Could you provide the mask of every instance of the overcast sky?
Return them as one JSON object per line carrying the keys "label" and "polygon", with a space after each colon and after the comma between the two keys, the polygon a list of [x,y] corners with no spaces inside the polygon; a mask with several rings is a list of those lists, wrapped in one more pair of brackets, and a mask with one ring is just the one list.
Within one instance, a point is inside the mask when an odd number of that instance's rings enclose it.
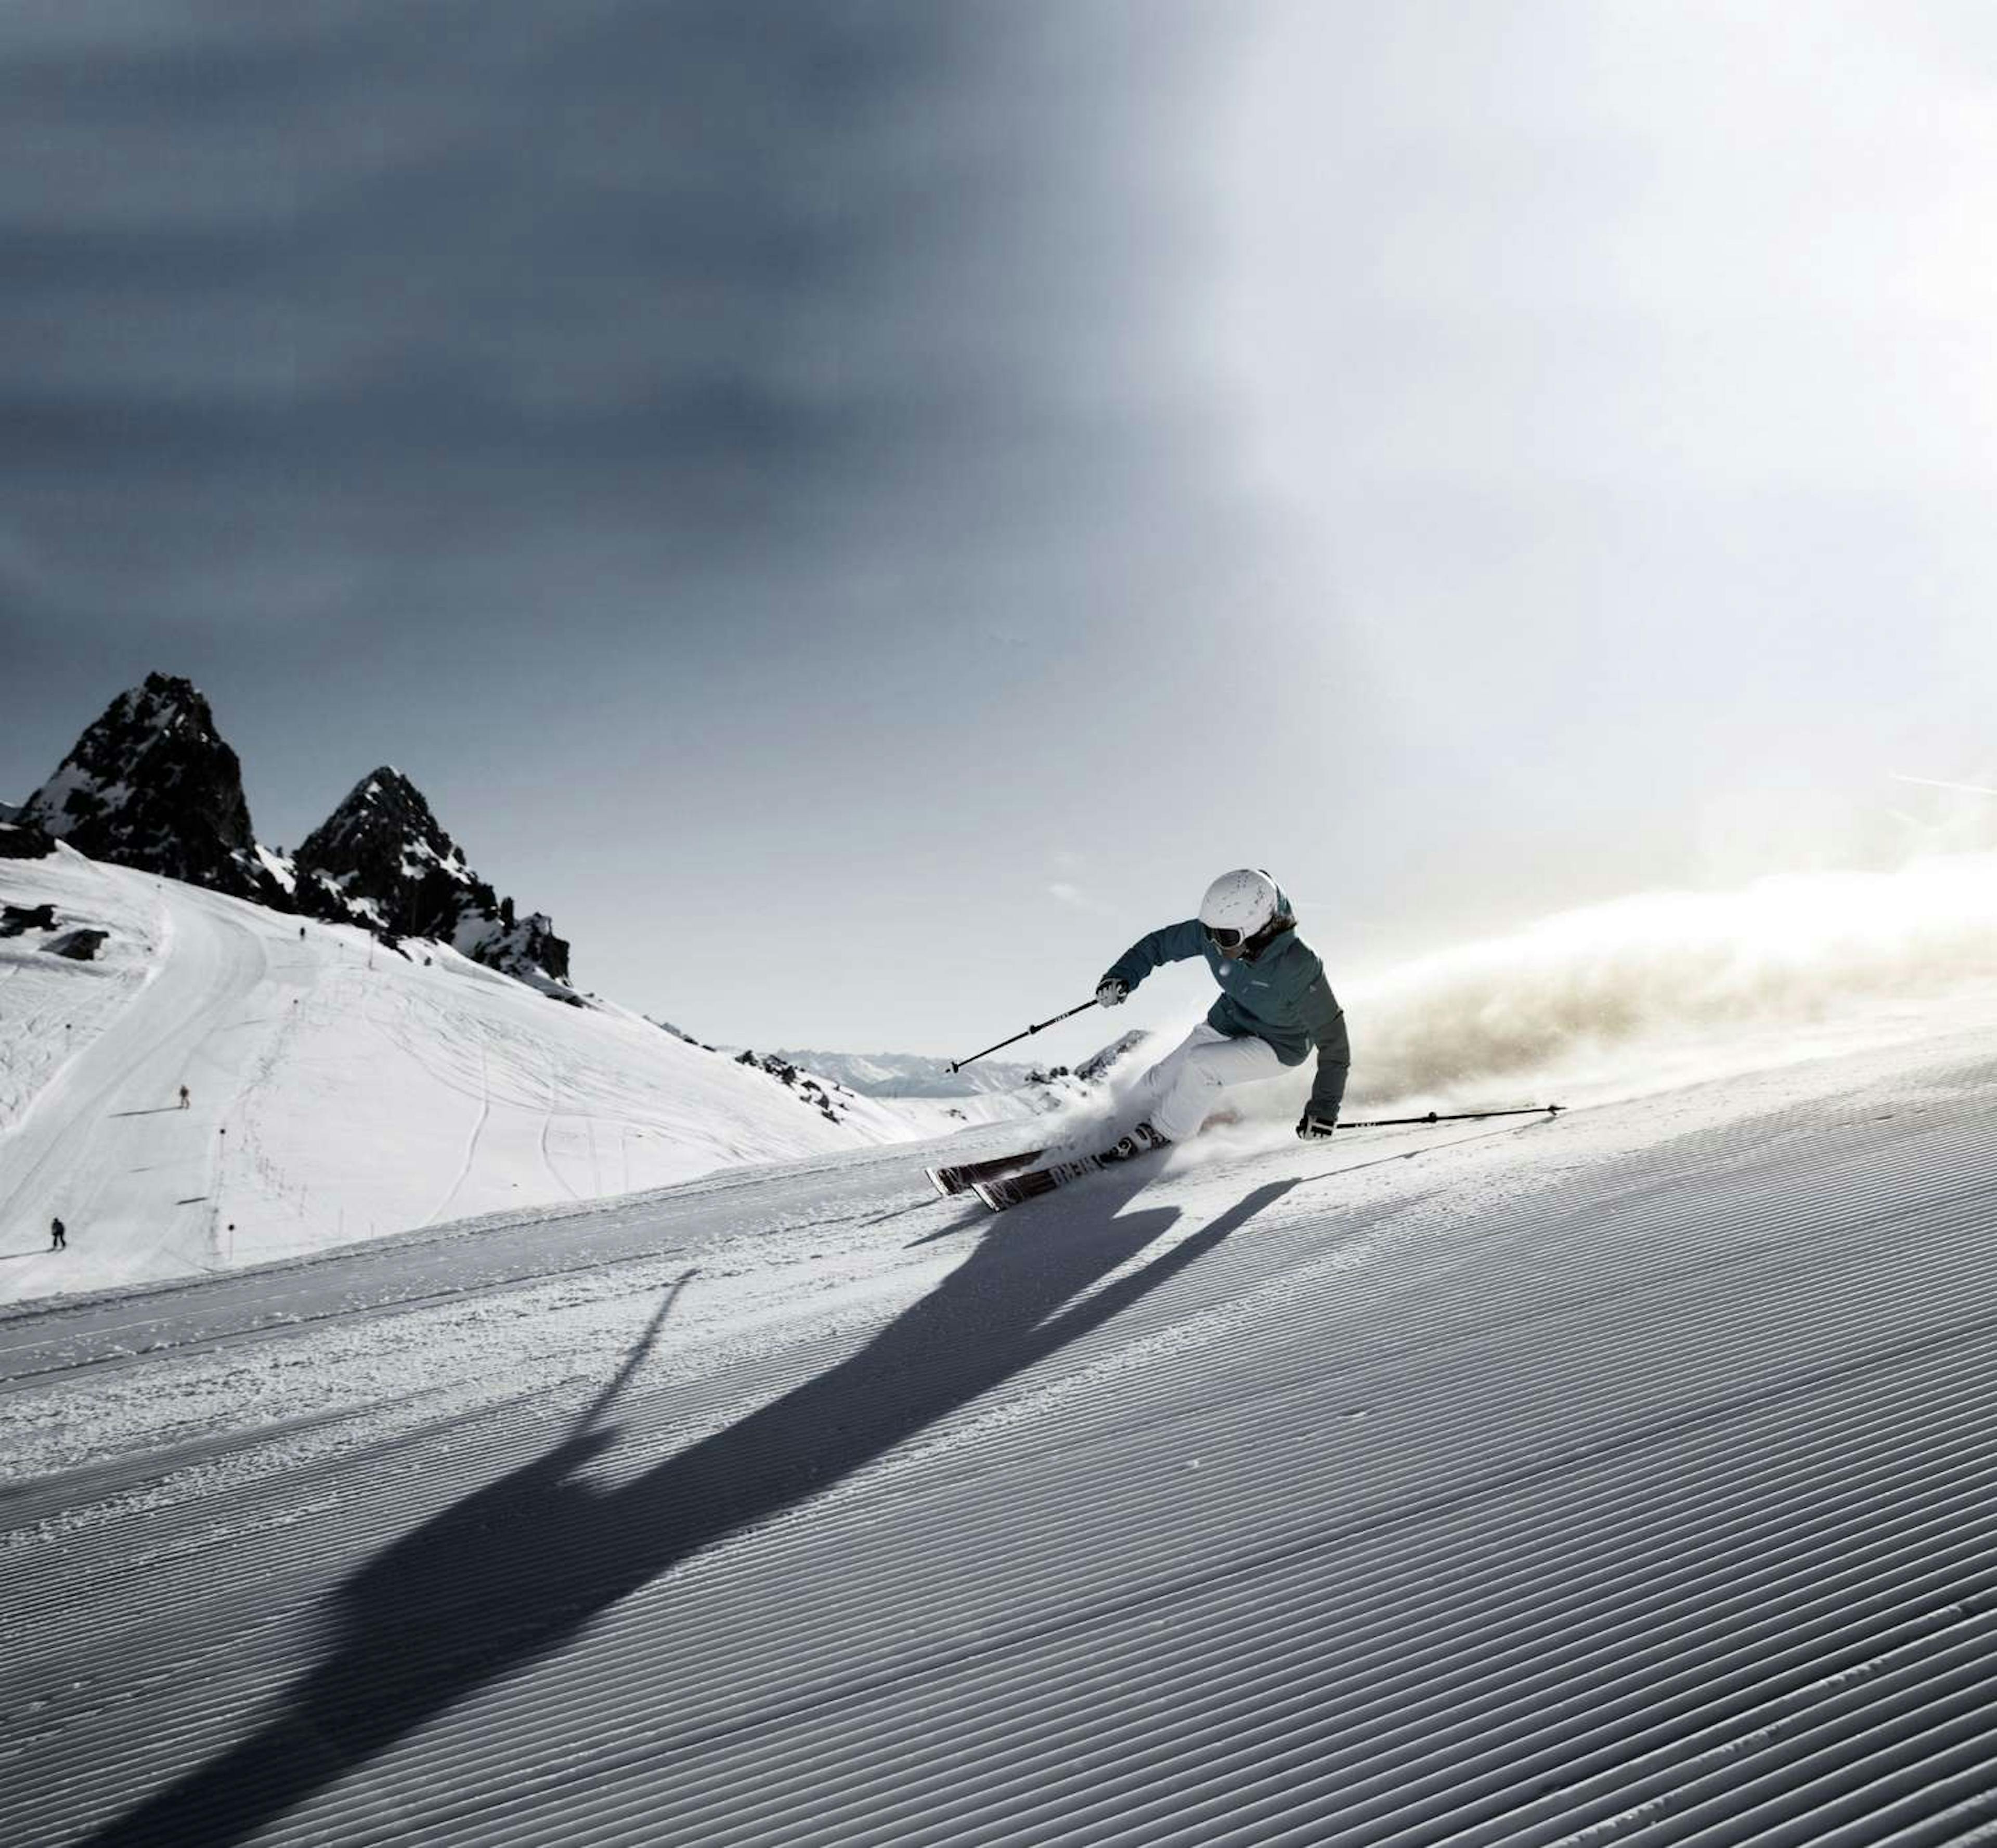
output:
{"label": "overcast sky", "polygon": [[[195,679],[240,754],[259,835],[291,846],[378,762],[407,771],[482,873],[571,936],[581,985],[732,1042],[962,1053],[1072,1003],[1140,931],[1187,915],[1215,872],[1262,863],[1292,888],[1335,979],[1578,900],[1897,851],[1894,772],[1991,781],[1997,631],[1997,11],[1978,4],[1227,4],[1050,0],[209,6],[153,0],[40,0],[0,22],[0,796],[25,796],[113,695],[154,668]],[[1205,1000],[1185,971],[1126,1018],[1177,1019]],[[1079,1055],[1103,1035],[1085,1023],[1043,1049]]]}

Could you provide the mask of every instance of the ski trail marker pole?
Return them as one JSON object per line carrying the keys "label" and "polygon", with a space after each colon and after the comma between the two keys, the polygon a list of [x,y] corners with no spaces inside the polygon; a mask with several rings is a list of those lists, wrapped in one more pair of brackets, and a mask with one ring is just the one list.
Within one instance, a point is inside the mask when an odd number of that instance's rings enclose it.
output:
{"label": "ski trail marker pole", "polygon": [[954,1074],[978,1059],[1099,1005],[1092,997],[1089,1000],[1049,1020],[1030,1026],[1023,1031],[960,1061],[950,1063],[947,1070]]}
{"label": "ski trail marker pole", "polygon": [[1529,1114],[1557,1115],[1567,1107],[1554,1103],[1546,1106],[1440,1114],[1432,1111],[1423,1115],[1390,1119],[1379,1119],[1347,1123],[1341,1121],[1336,1126],[1339,1131],[1378,1127],[1429,1125],[1461,1121],[1482,1120],[1493,1117]]}

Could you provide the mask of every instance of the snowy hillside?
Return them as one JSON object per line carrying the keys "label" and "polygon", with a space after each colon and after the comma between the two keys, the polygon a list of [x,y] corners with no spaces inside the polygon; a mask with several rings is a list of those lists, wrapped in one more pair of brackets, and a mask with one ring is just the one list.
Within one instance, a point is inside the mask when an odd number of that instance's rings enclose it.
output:
{"label": "snowy hillside", "polygon": [[[888,1106],[809,1078],[788,1086],[612,1007],[571,1008],[444,948],[411,942],[403,956],[357,929],[285,917],[228,896],[85,858],[65,848],[48,859],[0,862],[0,900],[26,914],[52,906],[54,927],[0,937],[0,1238],[13,1260],[0,1270],[0,1300],[116,1286],[262,1262],[452,1218],[659,1187],[723,1166],[788,1160],[903,1138],[927,1130]],[[81,927],[105,933],[95,959],[78,962],[52,952],[60,937]],[[70,1229],[67,1253],[46,1252],[52,1215]]]}

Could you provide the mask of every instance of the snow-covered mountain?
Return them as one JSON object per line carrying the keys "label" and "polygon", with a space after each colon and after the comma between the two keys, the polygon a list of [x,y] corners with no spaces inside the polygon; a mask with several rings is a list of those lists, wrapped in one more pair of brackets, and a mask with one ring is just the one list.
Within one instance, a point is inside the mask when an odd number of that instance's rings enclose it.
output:
{"label": "snow-covered mountain", "polygon": [[[436,945],[575,1007],[586,1005],[570,983],[570,948],[545,913],[524,914],[476,872],[413,781],[391,765],[367,774],[290,856],[256,841],[237,755],[219,735],[209,700],[190,681],[155,672],[114,700],[19,810],[0,803],[0,859],[40,858],[59,839],[91,858],[249,900],[274,911],[362,929],[400,955]],[[943,1059],[902,1055],[846,1055],[781,1050],[740,1056],[837,1122],[847,1110],[842,1096],[959,1100],[973,1097],[995,1100],[972,1113],[952,1108],[907,1114],[933,1128],[1033,1114],[1077,1100],[1101,1071],[1039,1072],[1023,1065],[992,1062],[952,1075]],[[675,1026],[664,1030],[698,1048],[714,1050]]]}
{"label": "snow-covered mountain", "polygon": [[49,839],[63,840],[90,858],[186,882],[324,921],[355,924],[391,945],[406,938],[433,941],[564,1001],[581,1004],[569,984],[569,948],[544,914],[517,914],[514,903],[476,874],[409,778],[385,765],[363,779],[291,857],[256,841],[236,753],[220,737],[207,698],[188,681],[154,672],[140,686],[118,696],[19,812],[0,813],[0,858],[39,857]]}
{"label": "snow-covered mountain", "polygon": [[569,989],[569,945],[554,934],[550,919],[540,913],[519,918],[511,897],[501,897],[471,869],[460,848],[437,821],[423,793],[398,769],[385,765],[361,780],[293,856],[295,901],[300,910],[327,921],[355,922],[395,938],[414,938],[445,943],[469,959],[576,1001]]}
{"label": "snow-covered mountain", "polygon": [[544,914],[523,914],[477,873],[411,779],[389,765],[369,773],[289,857],[256,842],[236,753],[221,738],[207,699],[188,682],[157,673],[113,701],[26,803],[0,812],[0,1235],[40,1239],[57,1214],[73,1231],[61,1263],[8,1267],[0,1300],[216,1270],[469,1215],[649,1189],[738,1163],[780,1162],[1023,1116],[1074,1100],[1058,1086],[986,1097],[974,1119],[930,1101],[890,1104],[798,1059],[716,1048],[571,987],[568,948]]}
{"label": "snow-covered mountain", "polygon": [[207,699],[188,681],[154,672],[140,686],[119,694],[84,733],[50,777],[29,796],[16,820],[89,856],[281,907],[287,901],[281,882],[257,851],[236,754],[219,736]]}

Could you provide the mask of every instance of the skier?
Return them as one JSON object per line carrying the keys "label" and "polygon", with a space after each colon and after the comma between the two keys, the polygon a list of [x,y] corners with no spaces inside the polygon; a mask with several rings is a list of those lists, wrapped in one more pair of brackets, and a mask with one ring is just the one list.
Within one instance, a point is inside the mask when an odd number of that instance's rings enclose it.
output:
{"label": "skier", "polygon": [[178,1107],[183,1111],[190,1108],[191,1100],[189,1090],[185,1083],[179,1087],[178,1096]]}
{"label": "skier", "polygon": [[1138,1081],[1145,1118],[1101,1159],[1119,1161],[1187,1138],[1199,1130],[1223,1086],[1268,1078],[1302,1062],[1315,1047],[1318,1059],[1313,1088],[1295,1133],[1306,1142],[1330,1136],[1336,1126],[1349,1069],[1349,1045],[1343,1017],[1316,955],[1299,938],[1289,900],[1267,871],[1243,868],[1224,873],[1209,886],[1196,918],[1154,931],[1131,947],[1102,976],[1095,998],[1104,1007],[1119,1006],[1151,969],[1203,955],[1223,992],[1205,1021]]}
{"label": "skier", "polygon": [[58,1216],[51,1220],[51,1251],[66,1249],[66,1229],[63,1222]]}

